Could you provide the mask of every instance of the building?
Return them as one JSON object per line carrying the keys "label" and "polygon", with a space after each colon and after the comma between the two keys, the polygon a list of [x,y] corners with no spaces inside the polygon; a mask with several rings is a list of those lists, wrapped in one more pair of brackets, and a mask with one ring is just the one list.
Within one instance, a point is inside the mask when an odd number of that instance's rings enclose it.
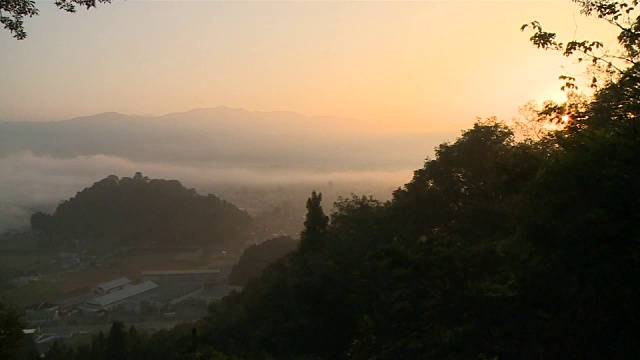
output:
{"label": "building", "polygon": [[103,295],[86,302],[81,308],[85,314],[95,314],[101,311],[111,311],[120,307],[123,307],[125,302],[129,299],[135,296],[151,290],[157,288],[159,285],[151,281],[147,281],[139,284],[127,286],[120,290]]}
{"label": "building", "polygon": [[34,310],[57,311],[58,309],[59,311],[59,306],[56,304],[47,302],[43,302],[39,304]]}
{"label": "building", "polygon": [[97,294],[90,292],[75,296],[62,299],[56,302],[62,314],[69,313],[86,302],[95,298]]}
{"label": "building", "polygon": [[27,326],[32,327],[43,325],[47,325],[56,323],[59,319],[59,314],[57,309],[52,311],[48,310],[32,310],[28,311],[21,319]]}
{"label": "building", "polygon": [[96,288],[96,292],[102,294],[108,294],[114,291],[118,291],[131,284],[131,280],[125,277],[113,280],[99,284]]}
{"label": "building", "polygon": [[160,287],[158,294],[147,301],[158,310],[164,306],[172,306],[195,296],[203,291],[203,285],[200,283],[182,283],[180,284],[164,286]]}
{"label": "building", "polygon": [[152,290],[130,298],[125,304],[123,309],[127,312],[140,314],[145,311],[159,311],[163,309],[170,308],[181,302],[194,297],[203,291],[204,287],[201,283],[181,283],[177,284],[164,284]]}
{"label": "building", "polygon": [[144,281],[153,281],[159,283],[196,283],[207,284],[218,283],[220,280],[220,269],[200,269],[198,270],[177,270],[155,271],[142,271],[142,277]]}

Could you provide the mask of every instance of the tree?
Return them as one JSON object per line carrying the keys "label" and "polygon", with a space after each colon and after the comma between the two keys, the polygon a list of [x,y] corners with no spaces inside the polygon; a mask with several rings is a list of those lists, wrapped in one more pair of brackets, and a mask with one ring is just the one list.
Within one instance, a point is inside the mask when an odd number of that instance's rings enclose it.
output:
{"label": "tree", "polygon": [[31,216],[30,221],[30,225],[32,230],[36,233],[41,234],[46,233],[49,220],[51,216],[42,212],[36,212]]}
{"label": "tree", "polygon": [[[0,0],[0,22],[4,27],[12,33],[14,38],[21,40],[26,38],[27,34],[24,28],[24,17],[30,18],[39,14],[34,0]],[[86,7],[87,9],[94,8],[99,3],[110,3],[112,0],[55,0],[54,4],[61,10],[71,13],[75,13],[77,7]]]}
{"label": "tree", "polygon": [[244,286],[248,280],[258,277],[265,268],[270,264],[276,261],[297,248],[299,242],[287,236],[283,236],[267,240],[259,244],[249,246],[242,254],[237,264],[233,266],[228,282],[232,285]]}
{"label": "tree", "polygon": [[[640,213],[638,187],[640,163],[636,160],[640,145],[637,120],[640,113],[640,16],[635,16],[638,1],[621,2],[606,0],[573,0],[580,6],[582,14],[603,20],[620,30],[618,37],[619,49],[612,51],[605,50],[601,41],[574,40],[566,43],[556,41],[556,34],[544,31],[538,21],[525,25],[533,27],[532,43],[542,49],[559,51],[565,56],[590,61],[591,70],[604,77],[604,83],[594,76],[591,83],[596,90],[594,96],[583,109],[572,115],[567,128],[555,134],[555,148],[530,186],[522,203],[522,221],[517,235],[532,248],[519,282],[521,319],[529,325],[525,332],[514,328],[515,338],[526,339],[525,352],[536,352],[540,358],[638,358],[640,349],[632,334],[640,323],[640,314],[632,305],[640,296],[633,283],[640,270],[638,263],[640,252],[636,222]],[[566,81],[565,89],[575,88],[575,77],[561,76]],[[567,107],[548,108],[546,115],[561,111]]]}
{"label": "tree", "polygon": [[105,358],[106,343],[103,332],[101,330],[98,335],[92,338],[91,351],[91,359],[104,360]]}
{"label": "tree", "polygon": [[127,337],[127,345],[129,360],[140,360],[144,359],[143,349],[143,345],[144,339],[141,335],[135,328],[132,324],[129,329]]}
{"label": "tree", "polygon": [[[521,31],[531,27],[535,32],[529,40],[540,49],[558,51],[567,57],[576,56],[578,63],[589,59],[594,66],[602,65],[601,69],[613,74],[624,75],[626,67],[638,65],[640,58],[640,16],[635,18],[632,14],[639,1],[622,2],[607,0],[572,0],[580,6],[580,12],[584,15],[603,20],[621,30],[617,40],[623,48],[616,50],[605,49],[603,42],[598,40],[572,40],[565,43],[558,41],[556,33],[545,31],[539,21],[533,21],[522,26]],[[567,80],[566,88],[575,88],[574,78],[561,75],[561,79]],[[597,78],[593,78],[592,85],[597,84]]]}
{"label": "tree", "polygon": [[[640,348],[633,334],[640,324],[640,314],[633,304],[640,298],[640,293],[634,284],[640,271],[640,247],[637,220],[640,216],[640,190],[637,185],[640,180],[640,162],[637,155],[640,150],[640,142],[623,132],[604,131],[600,128],[587,128],[561,141],[562,149],[554,153],[528,189],[525,199],[519,235],[533,247],[520,286],[524,308],[530,308],[530,304],[536,304],[534,311],[528,310],[528,335],[522,336],[534,340],[536,350],[560,358],[639,358]],[[599,106],[597,98],[592,106]]]}
{"label": "tree", "polygon": [[73,245],[74,239],[84,243],[77,245],[104,247],[119,243],[139,244],[145,239],[153,238],[158,244],[169,244],[181,239],[185,244],[196,243],[201,247],[213,246],[226,247],[236,247],[250,237],[252,219],[247,213],[211,194],[205,196],[197,194],[194,189],[187,189],[177,180],[148,179],[138,172],[133,178],[124,177],[120,181],[113,175],[97,182],[80,192],[74,197],[60,204],[52,215],[36,213],[32,216],[31,223],[38,238],[55,245]]}
{"label": "tree", "polygon": [[63,344],[59,343],[57,342],[59,341],[54,341],[54,342],[47,352],[44,358],[46,360],[67,360],[68,358],[66,355],[66,349]]}
{"label": "tree", "polygon": [[[630,129],[630,133],[637,135],[638,131],[637,117],[640,113],[640,45],[640,16],[634,16],[638,0],[626,2],[607,0],[572,0],[580,6],[581,14],[605,21],[620,30],[617,39],[620,47],[611,49],[599,40],[572,40],[565,43],[557,40],[557,34],[544,30],[540,22],[533,21],[522,26],[521,31],[531,27],[534,32],[530,39],[531,43],[541,49],[560,52],[564,56],[573,58],[578,62],[589,61],[590,86],[597,90],[594,101],[587,111],[580,114],[573,114],[569,120],[575,123],[581,120],[586,122],[572,125],[585,126],[593,125],[602,127]],[[572,113],[563,106],[551,106],[544,109],[547,114],[555,114],[558,122],[564,115]],[[562,90],[577,89],[575,76],[561,75],[560,79],[565,81]]]}
{"label": "tree", "polygon": [[4,305],[0,302],[0,359],[16,360],[21,358],[21,349],[23,345],[23,334],[22,332],[23,326],[20,321],[17,312],[13,309],[4,307]]}
{"label": "tree", "polygon": [[106,360],[127,360],[128,353],[127,348],[127,334],[124,327],[124,323],[120,321],[115,321],[112,325],[109,332],[107,337],[106,348]]}
{"label": "tree", "polygon": [[321,205],[322,197],[322,193],[317,193],[313,191],[310,198],[307,201],[306,206],[307,210],[306,219],[304,223],[304,230],[301,232],[300,249],[302,253],[311,252],[315,252],[321,249],[324,245],[326,239],[327,227],[329,223],[329,217],[325,215]]}

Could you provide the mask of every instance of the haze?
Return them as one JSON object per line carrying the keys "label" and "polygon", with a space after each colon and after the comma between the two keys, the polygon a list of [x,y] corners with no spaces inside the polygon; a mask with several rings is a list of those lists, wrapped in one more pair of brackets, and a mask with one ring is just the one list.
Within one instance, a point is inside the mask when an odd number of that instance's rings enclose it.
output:
{"label": "haze", "polygon": [[301,205],[312,187],[325,186],[330,182],[347,195],[351,192],[376,189],[378,196],[389,197],[391,190],[409,179],[413,168],[419,167],[427,154],[431,154],[437,145],[456,136],[455,132],[389,132],[386,127],[351,119],[332,117],[308,117],[288,112],[251,112],[246,110],[220,107],[172,114],[159,117],[139,117],[108,113],[56,122],[0,122],[0,188],[8,191],[0,191],[0,225],[7,227],[25,225],[30,214],[37,210],[52,211],[57,203],[110,174],[131,175],[139,171],[153,178],[178,179],[188,186],[232,197],[229,189],[246,188],[274,189],[306,184],[298,200]]}
{"label": "haze", "polygon": [[[152,177],[175,178],[200,189],[222,184],[266,184],[275,186],[313,181],[377,182],[389,189],[404,184],[440,142],[454,139],[478,117],[497,116],[505,120],[517,115],[518,107],[531,100],[563,99],[557,75],[576,68],[556,55],[534,49],[519,28],[525,21],[540,20],[545,27],[581,38],[601,38],[612,31],[597,22],[577,16],[576,5],[568,1],[546,2],[253,2],[184,1],[119,1],[73,15],[56,10],[51,2],[39,2],[40,16],[26,20],[27,40],[15,41],[7,30],[0,33],[0,121],[15,122],[2,124],[0,151],[0,228],[25,224],[28,214],[43,207],[49,211],[56,203],[109,174],[128,176],[139,170]],[[62,120],[86,116],[90,117],[50,125],[22,122]],[[241,117],[245,127],[225,127],[224,121]]]}
{"label": "haze", "polygon": [[[111,111],[140,115],[159,115],[221,105],[263,111],[292,111],[307,115],[329,115],[376,120],[429,130],[458,130],[471,124],[475,118],[493,115],[508,118],[516,114],[518,107],[528,101],[561,97],[557,78],[563,64],[556,55],[538,51],[527,42],[529,34],[518,31],[522,23],[536,19],[562,34],[576,34],[577,38],[598,37],[612,31],[578,15],[578,9],[571,1],[518,2],[291,2],[142,1],[116,1],[95,9],[70,15],[56,10],[51,2],[39,2],[40,16],[26,20],[27,41],[15,41],[6,30],[0,34],[0,51],[3,65],[0,71],[0,120],[42,120],[63,119]],[[575,16],[575,23],[566,22]]]}

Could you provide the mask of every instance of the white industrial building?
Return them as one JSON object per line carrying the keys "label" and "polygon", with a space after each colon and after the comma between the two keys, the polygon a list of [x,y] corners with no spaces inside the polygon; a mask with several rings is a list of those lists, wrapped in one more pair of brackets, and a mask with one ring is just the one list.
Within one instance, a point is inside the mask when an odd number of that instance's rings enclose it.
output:
{"label": "white industrial building", "polygon": [[131,284],[131,280],[125,277],[113,280],[99,284],[96,288],[96,293],[106,294],[123,289],[125,287]]}
{"label": "white industrial building", "polygon": [[136,285],[130,285],[125,287],[120,290],[108,293],[108,294],[97,297],[87,302],[82,306],[82,310],[86,313],[95,313],[101,311],[110,311],[123,306],[126,301],[132,297],[143,293],[158,287],[158,284],[151,281],[146,281]]}
{"label": "white industrial building", "polygon": [[132,297],[124,303],[124,311],[132,313],[141,313],[145,307],[159,312],[163,307],[171,307],[183,301],[193,298],[202,292],[205,289],[201,283],[180,283],[178,284],[165,284],[145,293]]}
{"label": "white industrial building", "polygon": [[32,310],[27,312],[21,319],[27,326],[33,326],[48,325],[56,323],[59,319],[59,313],[57,309],[54,310],[49,309],[45,310]]}
{"label": "white industrial building", "polygon": [[163,306],[168,305],[175,305],[196,295],[202,292],[204,288],[201,283],[183,283],[171,286],[161,287],[157,295],[149,299],[149,303],[159,309]]}

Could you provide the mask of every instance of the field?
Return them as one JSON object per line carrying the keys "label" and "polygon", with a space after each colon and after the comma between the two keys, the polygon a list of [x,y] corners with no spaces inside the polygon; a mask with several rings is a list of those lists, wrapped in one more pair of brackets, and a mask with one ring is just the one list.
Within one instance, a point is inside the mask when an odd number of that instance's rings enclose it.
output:
{"label": "field", "polygon": [[40,251],[29,251],[7,250],[0,250],[0,282],[8,280],[25,272],[46,267],[50,260],[55,259],[54,255]]}
{"label": "field", "polygon": [[[0,289],[0,301],[21,308],[28,307],[44,301],[50,302],[91,291],[97,284],[120,277],[127,277],[135,281],[140,280],[142,271],[155,270],[175,270],[209,268],[223,268],[231,266],[237,261],[238,255],[231,255],[213,254],[202,260],[189,262],[176,260],[176,252],[166,251],[147,251],[137,250],[110,257],[105,262],[104,266],[99,267],[85,266],[79,268],[63,271],[59,270],[43,273],[39,281],[20,287],[14,288],[5,286]],[[41,268],[43,264],[47,264],[54,256],[43,253],[23,252],[2,252],[0,256],[0,266],[13,274],[18,269],[23,272],[35,268]]]}

